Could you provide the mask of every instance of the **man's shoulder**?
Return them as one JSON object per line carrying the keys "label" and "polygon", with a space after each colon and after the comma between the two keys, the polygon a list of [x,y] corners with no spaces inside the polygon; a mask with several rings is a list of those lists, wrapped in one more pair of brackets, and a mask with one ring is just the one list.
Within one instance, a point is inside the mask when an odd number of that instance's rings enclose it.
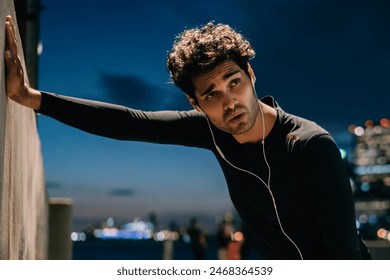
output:
{"label": "man's shoulder", "polygon": [[324,135],[330,135],[329,132],[315,122],[302,117],[296,116],[291,114],[285,113],[284,119],[286,124],[290,124],[289,127],[291,128],[288,133],[289,137],[292,137],[298,140],[298,138],[301,142],[306,143],[317,137]]}
{"label": "man's shoulder", "polygon": [[266,96],[261,99],[261,101],[277,110],[277,126],[279,129],[279,133],[285,137],[288,144],[296,146],[299,142],[299,146],[303,147],[316,139],[323,138],[324,137],[333,141],[333,139],[329,132],[321,126],[315,122],[304,117],[298,116],[284,111],[272,96]]}
{"label": "man's shoulder", "polygon": [[287,150],[292,155],[300,159],[300,155],[306,150],[308,151],[314,149],[321,149],[321,147],[335,146],[336,144],[333,138],[329,132],[315,122],[302,117],[283,112],[282,113],[282,117],[281,119],[284,132],[283,132],[286,137],[286,144]]}

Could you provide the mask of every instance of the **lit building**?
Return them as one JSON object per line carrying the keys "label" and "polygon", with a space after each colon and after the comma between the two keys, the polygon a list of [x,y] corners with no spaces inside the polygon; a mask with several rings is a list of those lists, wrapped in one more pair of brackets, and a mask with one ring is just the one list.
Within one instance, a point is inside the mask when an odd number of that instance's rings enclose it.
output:
{"label": "lit building", "polygon": [[390,121],[386,118],[382,118],[378,123],[371,120],[366,121],[364,126],[358,126],[350,125],[349,130],[354,136],[354,143],[351,161],[353,185],[354,194],[356,203],[357,225],[364,238],[369,239],[374,239],[379,238],[386,239],[390,239],[390,235],[384,235],[382,229],[390,230]]}

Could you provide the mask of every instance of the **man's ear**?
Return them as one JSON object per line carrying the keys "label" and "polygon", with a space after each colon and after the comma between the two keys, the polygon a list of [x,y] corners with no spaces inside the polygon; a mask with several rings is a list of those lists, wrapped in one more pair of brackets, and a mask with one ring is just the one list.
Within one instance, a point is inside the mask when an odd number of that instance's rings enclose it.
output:
{"label": "man's ear", "polygon": [[193,108],[199,112],[203,112],[199,106],[195,98],[192,97],[187,94],[185,94],[187,99],[188,99],[189,103],[191,104]]}
{"label": "man's ear", "polygon": [[249,74],[253,85],[255,84],[256,78],[253,70],[249,62],[247,63],[248,65],[248,72]]}

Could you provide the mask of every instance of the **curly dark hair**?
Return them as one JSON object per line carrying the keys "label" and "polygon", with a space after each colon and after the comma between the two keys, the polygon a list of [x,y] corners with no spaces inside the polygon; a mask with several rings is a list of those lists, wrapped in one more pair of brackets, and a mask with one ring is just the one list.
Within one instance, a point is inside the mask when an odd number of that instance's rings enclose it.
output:
{"label": "curly dark hair", "polygon": [[239,33],[232,29],[229,25],[223,24],[216,24],[210,22],[203,26],[184,31],[176,37],[172,49],[168,54],[167,61],[167,67],[170,73],[171,81],[183,91],[195,99],[195,89],[192,80],[199,75],[212,69],[219,64],[227,60],[231,60],[237,63],[249,76],[247,62],[255,56],[255,52],[250,43]]}

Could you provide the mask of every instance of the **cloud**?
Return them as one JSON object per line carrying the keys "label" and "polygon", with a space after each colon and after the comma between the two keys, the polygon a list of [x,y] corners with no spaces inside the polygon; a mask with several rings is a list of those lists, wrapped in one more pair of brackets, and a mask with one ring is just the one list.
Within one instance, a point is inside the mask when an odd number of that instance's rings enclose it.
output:
{"label": "cloud", "polygon": [[134,191],[132,189],[122,188],[115,188],[117,189],[110,190],[109,193],[110,196],[125,196],[129,197],[134,196]]}
{"label": "cloud", "polygon": [[129,75],[122,75],[107,73],[101,73],[101,79],[102,85],[107,95],[108,101],[128,106],[132,108],[149,111],[164,110],[186,110],[190,108],[184,94],[179,91],[175,86],[168,84],[160,87],[152,85],[141,78]]}
{"label": "cloud", "polygon": [[62,184],[59,182],[51,181],[47,181],[45,185],[46,185],[46,189],[58,189],[62,188]]}

